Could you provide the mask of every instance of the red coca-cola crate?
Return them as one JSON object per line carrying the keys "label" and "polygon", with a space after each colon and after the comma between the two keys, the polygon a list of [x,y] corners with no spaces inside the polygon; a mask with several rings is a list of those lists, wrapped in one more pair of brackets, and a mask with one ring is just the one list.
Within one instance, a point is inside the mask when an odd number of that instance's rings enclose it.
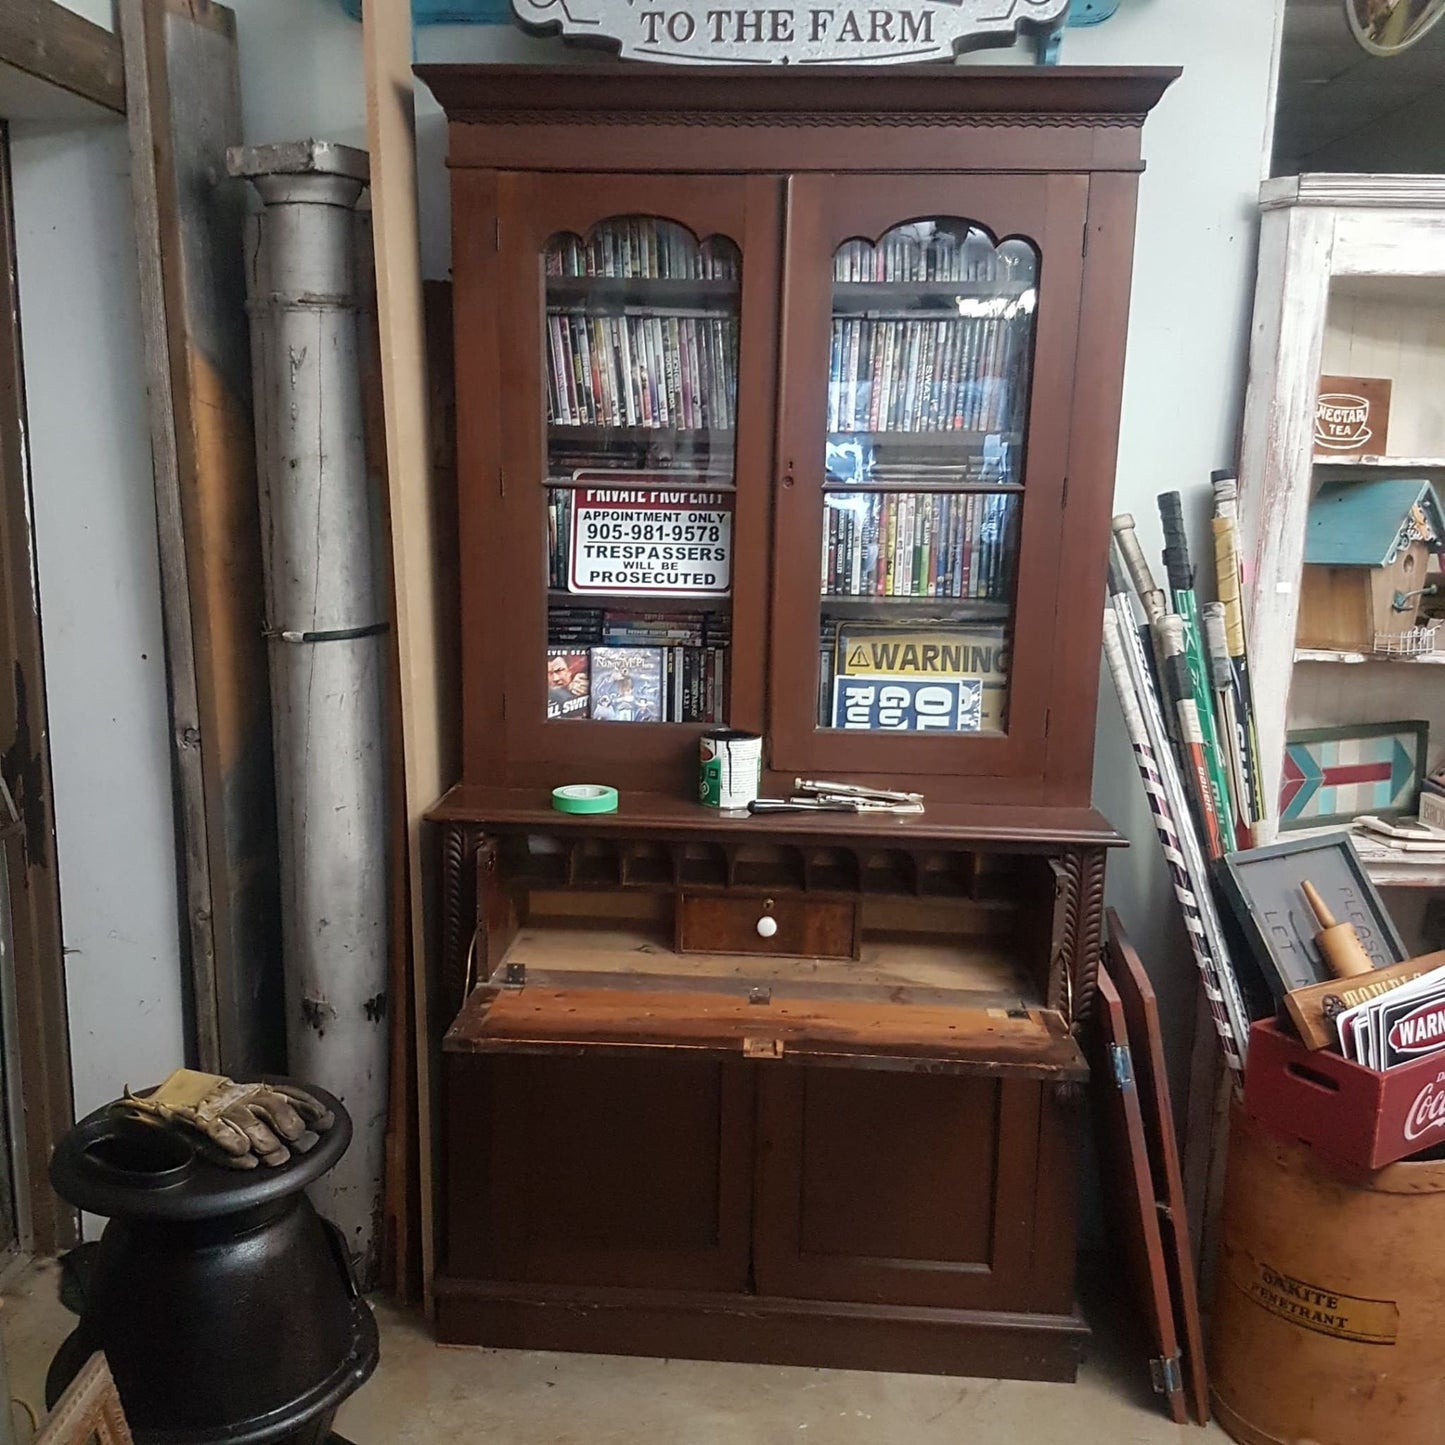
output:
{"label": "red coca-cola crate", "polygon": [[1445,1142],[1445,1050],[1383,1073],[1364,1067],[1330,1050],[1310,1050],[1271,1020],[1252,1025],[1245,1080],[1245,1108],[1255,1117],[1283,1135],[1304,1141],[1327,1157],[1350,1166],[1375,1170]]}

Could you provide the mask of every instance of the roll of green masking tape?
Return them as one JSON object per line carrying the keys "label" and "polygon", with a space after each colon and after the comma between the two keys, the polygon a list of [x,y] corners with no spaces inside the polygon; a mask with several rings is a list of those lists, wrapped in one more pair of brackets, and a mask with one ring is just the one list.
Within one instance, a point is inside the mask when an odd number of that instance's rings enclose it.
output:
{"label": "roll of green masking tape", "polygon": [[552,791],[552,803],[554,810],[571,814],[599,814],[616,812],[618,808],[618,791],[614,788],[602,785],[582,784],[557,787]]}

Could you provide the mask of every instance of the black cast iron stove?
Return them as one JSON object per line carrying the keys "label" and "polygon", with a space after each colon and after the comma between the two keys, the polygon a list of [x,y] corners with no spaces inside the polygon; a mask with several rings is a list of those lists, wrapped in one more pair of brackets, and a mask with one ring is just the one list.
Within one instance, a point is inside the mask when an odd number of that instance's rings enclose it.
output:
{"label": "black cast iron stove", "polygon": [[58,1146],[51,1163],[51,1181],[61,1197],[84,1210],[108,1217],[79,1323],[55,1355],[46,1383],[51,1406],[94,1350],[107,1355],[137,1445],[314,1445],[327,1441],[337,1408],[373,1373],[379,1354],[376,1321],[356,1289],[344,1243],[336,1229],[318,1215],[302,1190],[339,1161],[351,1139],[352,1124],[342,1104],[320,1089],[309,1089],[337,1118],[312,1150],[275,1169],[233,1171],[203,1160],[180,1136],[151,1124],[113,1120],[104,1109],[85,1118]]}

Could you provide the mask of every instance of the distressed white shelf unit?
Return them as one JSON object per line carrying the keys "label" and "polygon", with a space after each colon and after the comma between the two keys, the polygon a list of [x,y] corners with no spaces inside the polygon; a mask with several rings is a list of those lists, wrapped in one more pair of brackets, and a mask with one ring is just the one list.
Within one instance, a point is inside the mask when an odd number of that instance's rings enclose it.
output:
{"label": "distressed white shelf unit", "polygon": [[[1445,176],[1309,175],[1268,180],[1261,189],[1261,236],[1240,471],[1240,517],[1248,569],[1250,666],[1266,796],[1277,798],[1287,729],[1423,717],[1431,723],[1430,764],[1437,767],[1445,755],[1445,679],[1429,665],[1445,661],[1441,656],[1403,658],[1296,648],[1299,589],[1308,509],[1318,480],[1347,470],[1445,473]],[[1392,381],[1387,457],[1315,459],[1313,433],[1320,374],[1387,377]],[[1445,869],[1389,861],[1372,865],[1372,877],[1385,886],[1436,886],[1445,880]],[[1365,665],[1358,684],[1341,685],[1340,663]]]}

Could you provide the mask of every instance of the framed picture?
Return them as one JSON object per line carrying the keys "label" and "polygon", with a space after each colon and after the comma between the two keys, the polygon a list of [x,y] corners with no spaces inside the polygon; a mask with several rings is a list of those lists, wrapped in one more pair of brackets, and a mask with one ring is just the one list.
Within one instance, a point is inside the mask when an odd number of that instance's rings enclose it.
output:
{"label": "framed picture", "polygon": [[1295,839],[1225,856],[1216,865],[1221,894],[1274,998],[1281,1001],[1287,992],[1328,980],[1332,975],[1314,940],[1319,926],[1301,885],[1309,880],[1338,920],[1351,922],[1366,953],[1378,969],[1408,958],[1407,950],[1347,834],[1339,833]]}
{"label": "framed picture", "polygon": [[1396,55],[1417,43],[1445,14],[1445,0],[1347,0],[1346,8],[1350,27],[1358,43],[1369,53],[1383,57]]}
{"label": "framed picture", "polygon": [[1287,734],[1279,807],[1281,829],[1291,829],[1349,823],[1363,813],[1387,818],[1413,814],[1426,766],[1428,722],[1411,720],[1296,730]]}

